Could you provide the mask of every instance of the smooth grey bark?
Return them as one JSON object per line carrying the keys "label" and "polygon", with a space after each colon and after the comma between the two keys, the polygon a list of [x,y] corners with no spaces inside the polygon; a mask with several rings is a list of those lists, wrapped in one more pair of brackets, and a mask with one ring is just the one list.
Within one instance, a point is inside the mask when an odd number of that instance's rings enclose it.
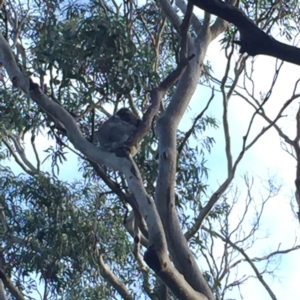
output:
{"label": "smooth grey bark", "polygon": [[[210,300],[214,299],[213,293],[202,274],[182,232],[177,214],[175,208],[175,179],[177,159],[177,142],[176,137],[178,126],[196,89],[200,77],[202,73],[203,63],[209,43],[225,30],[227,23],[218,18],[211,27],[210,25],[210,17],[206,13],[204,23],[199,30],[198,24],[195,26],[198,33],[197,39],[192,39],[190,35],[187,40],[189,52],[188,56],[194,55],[194,57],[188,66],[178,83],[174,94],[169,105],[166,109],[164,115],[157,121],[157,131],[159,139],[159,173],[156,188],[156,204],[165,230],[168,246],[173,262],[176,267],[183,275],[186,281],[197,291],[202,293]],[[159,3],[168,18],[176,28],[180,28],[177,16],[172,10],[169,2],[165,0],[160,0]],[[181,35],[179,29],[177,34]]]}
{"label": "smooth grey bark", "polygon": [[0,280],[0,300],[7,300],[6,294],[5,291],[4,285],[1,279]]}

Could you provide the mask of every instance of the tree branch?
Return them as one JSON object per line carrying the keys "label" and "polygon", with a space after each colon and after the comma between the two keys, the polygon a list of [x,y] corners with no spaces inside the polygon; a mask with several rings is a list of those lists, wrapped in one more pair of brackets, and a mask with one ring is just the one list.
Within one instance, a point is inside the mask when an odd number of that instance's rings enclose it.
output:
{"label": "tree branch", "polygon": [[[228,238],[224,237],[220,234],[205,227],[202,227],[202,230],[203,229],[212,235],[219,237],[223,242],[228,243],[229,243],[231,247],[235,249],[240,253],[241,253],[245,260],[246,261],[249,263],[256,276],[256,277],[261,283],[267,291],[271,298],[271,299],[276,300],[277,300],[276,296],[275,295],[269,286],[265,281],[263,278],[263,277],[255,265],[253,261],[254,260],[250,258],[241,247],[239,247]],[[288,249],[288,252],[293,251],[289,249]],[[295,247],[297,248],[292,250],[296,250],[299,248]]]}
{"label": "tree branch", "polygon": [[12,282],[10,278],[7,276],[2,268],[0,268],[0,278],[2,281],[4,285],[17,300],[25,300],[24,296],[23,295],[16,287]]}
{"label": "tree branch", "polygon": [[14,158],[16,163],[27,173],[31,175],[37,174],[36,173],[36,169],[35,171],[28,168],[27,167],[17,155],[13,148],[13,147],[9,141],[8,142],[7,138],[3,138],[2,140],[5,145],[8,149],[10,153]]}
{"label": "tree branch", "polygon": [[215,95],[214,92],[214,88],[212,91],[212,94],[209,99],[204,109],[198,114],[194,120],[192,125],[190,129],[186,132],[183,139],[181,143],[178,147],[177,152],[178,150],[178,156],[180,155],[185,145],[189,138],[192,134],[193,133],[199,119],[201,119],[208,108]]}
{"label": "tree branch", "polygon": [[[212,40],[216,38],[219,34],[223,32],[227,29],[228,23],[225,19],[218,17],[210,28],[211,32]],[[237,0],[231,0],[227,2],[231,4],[231,5],[235,5],[237,2]],[[207,14],[207,11],[206,12]]]}
{"label": "tree branch", "polygon": [[157,0],[157,2],[162,9],[163,12],[171,23],[172,23],[178,33],[180,33],[180,29],[181,21],[179,17],[168,0]]}
{"label": "tree branch", "polygon": [[0,282],[0,300],[7,300],[7,298],[3,282],[2,281],[1,279]]}
{"label": "tree branch", "polygon": [[246,134],[243,138],[243,144],[242,148],[227,177],[224,181],[219,187],[216,192],[213,193],[208,202],[202,209],[198,216],[197,216],[196,220],[194,224],[185,234],[186,239],[189,240],[201,226],[204,220],[221,196],[226,190],[232,181],[234,177],[237,168],[244,155],[257,141],[257,140],[271,128],[274,126],[274,125],[282,115],[283,111],[289,106],[292,101],[287,101],[280,110],[277,115],[271,123],[267,126],[262,128],[262,130],[253,138],[251,142],[247,145],[246,144],[253,121],[256,114],[258,114],[261,107],[257,108],[253,115],[247,130]]}
{"label": "tree branch", "polygon": [[240,40],[235,43],[241,46],[240,53],[247,53],[252,56],[255,56],[260,54],[275,57],[295,64],[300,65],[300,49],[280,42],[276,40],[260,29],[240,10],[231,4],[216,0],[190,0],[194,5],[235,25],[238,29],[240,33]]}
{"label": "tree branch", "polygon": [[[196,32],[200,32],[202,28],[202,25],[196,15],[193,13],[191,17],[191,24],[193,28]],[[185,14],[187,9],[187,5],[184,0],[176,0],[175,2],[177,7],[180,9],[183,14]]]}
{"label": "tree branch", "polygon": [[97,260],[98,265],[100,269],[100,272],[104,279],[112,285],[118,292],[122,297],[124,299],[129,300],[134,299],[124,283],[116,276],[104,262],[101,254],[100,253],[98,248],[95,248],[95,253],[98,259]]}
{"label": "tree branch", "polygon": [[189,39],[189,55],[194,55],[193,61],[187,67],[184,73],[177,84],[176,91],[173,96],[171,101],[161,118],[157,122],[157,132],[159,139],[159,173],[156,184],[155,199],[156,203],[166,234],[169,251],[176,269],[181,273],[189,284],[197,291],[205,295],[209,299],[213,299],[214,297],[210,288],[198,267],[197,263],[187,244],[185,237],[182,233],[175,207],[175,178],[177,163],[177,145],[176,134],[179,122],[184,114],[197,85],[202,72],[203,61],[210,41],[210,35],[205,33],[199,43]]}

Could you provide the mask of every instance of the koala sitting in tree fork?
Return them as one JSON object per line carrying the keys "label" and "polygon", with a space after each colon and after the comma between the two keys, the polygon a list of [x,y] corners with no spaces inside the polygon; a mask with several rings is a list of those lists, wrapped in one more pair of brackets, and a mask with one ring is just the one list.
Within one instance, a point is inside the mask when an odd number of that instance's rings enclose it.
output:
{"label": "koala sitting in tree fork", "polygon": [[[123,108],[118,110],[116,114],[112,116],[101,125],[99,129],[95,133],[95,141],[97,145],[107,151],[111,152],[115,152],[116,149],[121,148],[124,144],[136,131],[138,126],[141,121],[138,117],[133,114],[128,108]],[[139,145],[135,145],[130,151],[132,157],[136,154],[139,148]]]}

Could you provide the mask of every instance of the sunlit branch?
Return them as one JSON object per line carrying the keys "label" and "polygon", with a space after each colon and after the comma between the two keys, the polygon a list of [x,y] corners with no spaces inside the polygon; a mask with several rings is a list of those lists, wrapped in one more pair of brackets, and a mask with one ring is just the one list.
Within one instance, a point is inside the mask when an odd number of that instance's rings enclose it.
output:
{"label": "sunlit branch", "polygon": [[37,164],[37,172],[41,171],[40,170],[40,161],[38,153],[36,148],[35,139],[35,135],[33,134],[31,138],[31,143],[35,156]]}
{"label": "sunlit branch", "polygon": [[134,299],[124,283],[116,276],[104,262],[101,254],[100,253],[98,248],[96,246],[95,253],[95,254],[97,258],[97,262],[100,269],[100,272],[104,279],[108,281],[118,292],[123,298],[124,299]]}
{"label": "sunlit branch", "polygon": [[37,173],[30,168],[27,168],[27,167],[23,162],[16,154],[15,150],[8,140],[5,138],[3,138],[3,142],[8,149],[10,153],[14,158],[17,164],[27,173],[31,175],[32,175],[36,174]]}
{"label": "sunlit branch", "polygon": [[233,160],[232,162],[231,145],[231,139],[228,121],[228,104],[229,98],[227,98],[227,95],[225,89],[225,84],[229,75],[231,60],[234,50],[233,46],[232,48],[231,46],[230,52],[228,56],[228,60],[226,66],[225,73],[222,79],[220,88],[221,88],[222,95],[223,99],[223,126],[225,141],[225,149],[227,161],[227,175],[228,177],[230,173],[232,168]]}
{"label": "sunlit branch", "polygon": [[21,158],[22,160],[29,169],[33,172],[38,172],[38,171],[31,163],[27,158],[25,152],[23,148],[20,144],[20,136],[16,137],[15,137],[12,135],[8,135],[9,139],[11,139],[13,141],[15,148],[17,152]]}
{"label": "sunlit branch", "polygon": [[155,60],[154,69],[155,72],[158,72],[159,61],[160,57],[159,53],[160,51],[160,45],[162,37],[163,32],[167,22],[167,18],[165,16],[160,22],[156,36],[156,40],[155,49],[156,56]]}

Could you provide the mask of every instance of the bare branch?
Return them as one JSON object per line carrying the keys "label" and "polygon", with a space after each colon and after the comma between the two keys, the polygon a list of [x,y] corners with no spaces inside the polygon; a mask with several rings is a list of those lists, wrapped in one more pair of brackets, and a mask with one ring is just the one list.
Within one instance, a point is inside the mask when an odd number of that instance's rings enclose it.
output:
{"label": "bare branch", "polygon": [[193,14],[193,5],[189,2],[186,10],[184,18],[181,25],[181,34],[180,49],[181,47],[180,54],[180,61],[185,61],[188,55],[188,43],[189,33],[190,21]]}
{"label": "bare branch", "polygon": [[8,135],[8,136],[13,142],[17,153],[18,153],[22,160],[25,164],[31,171],[32,172],[37,173],[38,171],[31,163],[27,158],[24,150],[20,143],[20,136],[18,137],[16,137],[12,135]]}
{"label": "bare branch", "polygon": [[18,290],[11,280],[5,273],[5,272],[1,267],[0,269],[0,278],[2,281],[4,285],[14,297],[18,300],[25,300],[25,298],[22,293]]}
{"label": "bare branch", "polygon": [[35,139],[35,135],[33,134],[31,138],[31,143],[35,156],[37,163],[37,172],[41,171],[40,170],[40,161],[38,153],[36,148]]}
{"label": "bare branch", "polygon": [[[276,124],[273,125],[276,130],[281,138],[287,142],[287,143],[292,145],[293,143],[293,141],[285,134],[283,132],[280,127]],[[246,96],[239,92],[240,91],[235,90],[234,93],[243,99],[255,109],[257,109],[257,105],[256,107]],[[265,119],[269,124],[273,122],[272,121],[265,113],[264,110],[258,110],[257,113],[259,115]],[[300,95],[295,95],[295,97],[293,97],[286,101],[286,102],[299,98]]]}
{"label": "bare branch", "polygon": [[159,174],[157,180],[155,196],[156,205],[162,220],[168,243],[168,248],[174,264],[179,271],[194,289],[206,295],[208,299],[214,299],[211,290],[199,269],[192,253],[181,230],[177,214],[175,210],[175,184],[176,164],[177,160],[176,153],[176,132],[179,123],[195,90],[202,71],[203,61],[210,39],[209,35],[205,34],[199,42],[190,41],[189,50],[189,55],[194,54],[193,63],[190,63],[181,77],[177,85],[176,90],[169,105],[166,109],[163,115],[157,122],[157,131],[159,139]]}
{"label": "bare branch", "polygon": [[228,3],[216,0],[190,0],[194,5],[227,21],[234,24],[239,29],[241,40],[235,43],[241,46],[240,53],[247,53],[252,56],[262,54],[278,58],[295,64],[300,65],[300,49],[280,42],[276,40],[260,29],[240,10],[234,6]]}
{"label": "bare branch", "polygon": [[162,10],[168,19],[173,25],[178,33],[180,33],[180,29],[181,21],[179,17],[176,13],[174,9],[170,3],[169,0],[157,0],[158,3],[162,9]]}
{"label": "bare branch", "polygon": [[100,269],[101,274],[105,280],[111,284],[118,292],[122,297],[124,299],[134,299],[124,283],[116,276],[104,262],[102,256],[99,251],[96,247],[95,252],[95,253],[97,257],[97,262]]}
{"label": "bare branch", "polygon": [[274,125],[282,115],[283,111],[288,107],[291,102],[289,101],[284,104],[273,121],[267,126],[262,129],[260,133],[259,132],[247,146],[246,142],[249,135],[250,129],[252,125],[254,116],[257,114],[260,108],[257,109],[253,115],[251,120],[246,134],[243,138],[243,144],[242,149],[233,166],[228,176],[225,180],[211,197],[207,204],[203,207],[193,226],[187,231],[185,235],[187,239],[190,239],[201,226],[204,220],[220,197],[226,190],[233,179],[237,168],[245,153],[247,151],[257,142],[257,140],[271,128],[274,126]]}
{"label": "bare branch", "polygon": [[27,173],[33,175],[35,174],[35,172],[28,168],[26,166],[16,154],[14,148],[13,150],[13,146],[10,143],[6,138],[3,138],[3,142],[8,149],[10,153],[14,158],[16,163]]}
{"label": "bare branch", "polygon": [[[202,25],[201,23],[195,14],[193,13],[191,17],[191,24],[196,32],[200,32],[202,27]],[[180,9],[183,14],[186,14],[187,9],[187,5],[184,0],[176,0],[176,6]]]}
{"label": "bare branch", "polygon": [[228,118],[228,103],[229,99],[227,96],[225,89],[225,84],[229,74],[231,60],[233,53],[234,49],[232,46],[228,57],[228,61],[226,65],[226,69],[221,84],[221,89],[223,100],[223,127],[225,139],[225,147],[227,162],[227,175],[228,177],[230,173],[232,168],[232,164],[231,143],[231,138],[229,129]]}
{"label": "bare branch", "polygon": [[202,118],[204,114],[207,110],[214,97],[214,88],[212,91],[212,94],[207,103],[204,109],[198,114],[194,120],[192,125],[190,129],[186,132],[183,140],[179,146],[178,147],[178,156],[180,155],[186,143],[193,132],[197,124],[198,120]]}
{"label": "bare branch", "polygon": [[[256,277],[261,283],[267,291],[271,298],[271,299],[275,300],[277,299],[275,295],[263,278],[263,277],[257,268],[254,263],[254,261],[259,261],[266,260],[275,255],[278,255],[291,252],[300,249],[299,245],[295,247],[289,249],[283,250],[278,250],[273,252],[266,256],[259,258],[253,258],[251,259],[245,252],[243,248],[237,246],[237,244],[233,242],[228,238],[202,225],[202,229],[209,233],[209,234],[217,237],[221,239],[224,243],[228,243],[232,248],[237,250],[240,254],[241,253],[244,258],[244,260],[239,260],[238,263],[244,261],[248,262],[253,270],[256,276]],[[232,265],[231,268],[233,267]]]}

